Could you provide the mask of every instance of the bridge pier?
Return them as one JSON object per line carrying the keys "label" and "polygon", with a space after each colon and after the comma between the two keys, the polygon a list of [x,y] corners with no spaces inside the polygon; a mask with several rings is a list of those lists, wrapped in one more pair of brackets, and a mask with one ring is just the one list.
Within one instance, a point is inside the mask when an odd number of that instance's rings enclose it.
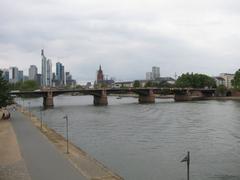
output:
{"label": "bridge pier", "polygon": [[139,94],[139,99],[138,99],[140,104],[155,103],[155,93],[154,95],[153,90],[149,90],[147,94]]}
{"label": "bridge pier", "polygon": [[51,91],[50,91],[48,92],[47,92],[46,96],[43,97],[43,105],[44,109],[54,108],[52,107],[54,107],[53,96]]}
{"label": "bridge pier", "polygon": [[202,100],[203,100],[205,96],[203,94],[201,91],[190,91],[192,92],[187,91],[185,92],[181,92],[175,93],[174,99],[176,102],[187,101]]}
{"label": "bridge pier", "polygon": [[108,105],[107,93],[106,90],[101,90],[100,94],[95,94],[94,97],[94,102],[93,102],[95,106],[104,106]]}

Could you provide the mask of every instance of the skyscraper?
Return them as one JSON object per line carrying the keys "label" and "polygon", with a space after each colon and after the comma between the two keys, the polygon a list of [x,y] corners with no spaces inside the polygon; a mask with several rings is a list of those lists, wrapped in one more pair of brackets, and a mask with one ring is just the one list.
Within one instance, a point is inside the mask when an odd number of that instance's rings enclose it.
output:
{"label": "skyscraper", "polygon": [[47,84],[46,85],[51,87],[52,85],[52,63],[50,59],[48,59],[46,65],[47,63]]}
{"label": "skyscraper", "polygon": [[31,65],[29,69],[29,80],[37,80],[38,69],[37,68],[35,65]]}
{"label": "skyscraper", "polygon": [[3,78],[7,81],[9,81],[9,69],[2,69],[3,75],[2,73]]}
{"label": "skyscraper", "polygon": [[155,80],[159,78],[160,78],[160,68],[155,66],[152,67],[152,72],[153,80]]}
{"label": "skyscraper", "polygon": [[151,72],[147,72],[146,75],[146,80],[153,80],[153,73]]}
{"label": "skyscraper", "polygon": [[56,79],[59,85],[64,85],[66,80],[65,81],[65,76],[64,65],[63,67],[62,63],[58,62],[56,64]]}
{"label": "skyscraper", "polygon": [[42,80],[41,85],[44,86],[42,87],[47,86],[47,62],[46,58],[44,54],[44,50],[42,48],[41,52],[42,62]]}
{"label": "skyscraper", "polygon": [[18,77],[18,68],[16,67],[10,67],[9,70],[9,81],[10,83],[14,83],[18,82],[19,78]]}
{"label": "skyscraper", "polygon": [[18,81],[23,82],[24,78],[23,71],[21,70],[22,71],[18,71]]}

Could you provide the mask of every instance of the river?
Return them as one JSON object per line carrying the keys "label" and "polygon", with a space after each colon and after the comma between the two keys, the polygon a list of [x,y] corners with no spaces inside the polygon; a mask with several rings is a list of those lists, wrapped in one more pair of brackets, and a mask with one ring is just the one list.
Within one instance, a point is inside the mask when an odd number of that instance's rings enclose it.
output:
{"label": "river", "polygon": [[[136,98],[128,98],[116,99],[116,97],[108,97],[109,105],[105,107],[97,107],[93,106],[93,96],[59,96],[54,98],[54,109],[46,110],[43,113],[44,122],[59,133],[65,135],[65,123],[64,116],[68,115],[70,124],[69,135],[71,141],[127,180],[186,180],[186,163],[180,162],[189,150],[191,155],[190,174],[190,180],[240,180],[240,101],[213,101],[179,102],[177,103],[170,99],[157,99],[155,104],[139,105]],[[30,106],[31,111],[40,117],[39,107],[43,104],[41,98],[32,99],[18,100],[21,105]]]}

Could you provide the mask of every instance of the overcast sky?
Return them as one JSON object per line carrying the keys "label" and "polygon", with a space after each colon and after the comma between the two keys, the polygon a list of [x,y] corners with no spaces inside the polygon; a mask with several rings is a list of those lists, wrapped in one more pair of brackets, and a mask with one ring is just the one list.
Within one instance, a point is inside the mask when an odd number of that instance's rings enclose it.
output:
{"label": "overcast sky", "polygon": [[110,77],[114,77],[118,80],[144,79],[146,71],[150,71],[153,65],[161,67],[161,76],[174,76],[175,72],[179,75],[186,72],[206,73],[210,75],[217,75],[222,72],[234,73],[240,66],[240,0],[234,0],[120,0],[1,0],[0,11],[0,68],[7,68],[11,66],[17,66],[26,73],[31,64],[36,64],[40,70],[41,59],[40,50],[44,48],[46,56],[52,60],[53,64],[59,61],[65,65],[65,69],[71,72],[78,81],[94,80],[98,66],[102,65],[104,73]]}

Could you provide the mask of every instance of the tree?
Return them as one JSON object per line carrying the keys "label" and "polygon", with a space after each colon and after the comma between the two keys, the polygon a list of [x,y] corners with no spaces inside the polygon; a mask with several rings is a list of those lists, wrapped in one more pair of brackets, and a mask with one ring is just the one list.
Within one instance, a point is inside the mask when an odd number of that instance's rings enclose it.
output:
{"label": "tree", "polygon": [[185,74],[183,74],[177,79],[176,84],[177,87],[188,88],[195,88],[216,87],[216,83],[214,79],[204,74],[197,74],[190,73],[192,74],[187,73]]}
{"label": "tree", "polygon": [[139,80],[135,80],[133,84],[133,87],[136,88],[140,87],[140,81]]}
{"label": "tree", "polygon": [[216,95],[219,96],[226,96],[227,92],[227,88],[223,85],[219,85],[216,89]]}
{"label": "tree", "polygon": [[232,83],[232,84],[234,88],[234,89],[239,90],[240,90],[240,69],[236,71],[234,77],[234,78],[231,83]]}
{"label": "tree", "polygon": [[2,71],[0,71],[0,108],[6,106],[12,102],[12,99],[8,93],[10,92],[10,88],[8,82],[4,79],[2,75]]}
{"label": "tree", "polygon": [[32,91],[40,88],[39,87],[39,86],[37,82],[33,80],[26,80],[28,81],[24,81],[23,84],[22,82],[19,89],[23,91]]}

